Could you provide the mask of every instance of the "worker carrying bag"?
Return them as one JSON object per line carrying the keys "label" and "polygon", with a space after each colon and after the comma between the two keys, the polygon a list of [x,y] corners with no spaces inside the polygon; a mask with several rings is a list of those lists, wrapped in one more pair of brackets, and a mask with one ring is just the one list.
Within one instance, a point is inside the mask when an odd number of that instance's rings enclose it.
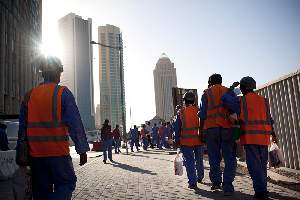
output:
{"label": "worker carrying bag", "polygon": [[277,144],[273,142],[272,141],[271,146],[269,152],[269,167],[272,167],[277,168],[283,166],[284,166],[284,158],[282,152],[279,148]]}

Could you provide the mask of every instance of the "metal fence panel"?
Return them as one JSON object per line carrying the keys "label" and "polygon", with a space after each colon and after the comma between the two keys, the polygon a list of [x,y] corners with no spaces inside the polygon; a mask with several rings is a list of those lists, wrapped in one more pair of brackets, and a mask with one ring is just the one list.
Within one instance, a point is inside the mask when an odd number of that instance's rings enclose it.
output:
{"label": "metal fence panel", "polygon": [[285,165],[286,167],[299,170],[300,168],[300,102],[300,69],[295,72],[281,78],[263,86],[257,89],[257,93],[263,96],[269,100],[270,106],[270,111],[273,118],[275,122],[274,127],[276,133],[279,140],[279,145],[283,152],[285,159]]}

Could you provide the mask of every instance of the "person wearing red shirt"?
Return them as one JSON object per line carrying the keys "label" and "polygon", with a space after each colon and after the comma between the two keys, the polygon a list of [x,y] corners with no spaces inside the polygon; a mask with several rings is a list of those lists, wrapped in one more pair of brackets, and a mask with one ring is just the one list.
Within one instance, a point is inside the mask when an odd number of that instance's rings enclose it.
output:
{"label": "person wearing red shirt", "polygon": [[121,141],[121,137],[119,127],[119,125],[117,124],[115,129],[113,131],[113,137],[115,145],[115,153],[117,154],[121,153],[120,149]]}

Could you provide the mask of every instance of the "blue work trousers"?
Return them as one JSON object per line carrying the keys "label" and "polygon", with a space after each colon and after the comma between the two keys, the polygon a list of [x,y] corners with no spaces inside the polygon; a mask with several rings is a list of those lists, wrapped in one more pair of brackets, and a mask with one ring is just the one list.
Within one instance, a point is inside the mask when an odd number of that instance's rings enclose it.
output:
{"label": "blue work trousers", "polygon": [[190,186],[191,185],[196,184],[198,179],[201,180],[204,178],[204,174],[203,155],[203,148],[200,144],[199,146],[190,147],[186,146],[181,146],[181,152],[183,153],[184,165],[185,165],[188,178],[188,182]]}
{"label": "blue work trousers", "polygon": [[120,139],[116,139],[114,140],[115,146],[114,145],[115,149],[115,153],[118,153],[120,151],[120,147],[121,143]]}
{"label": "blue work trousers", "polygon": [[268,146],[266,145],[254,145],[250,144],[248,145],[244,145],[244,147],[246,154],[246,161],[248,170],[253,182],[253,186],[255,193],[262,192],[266,192],[267,190],[267,171],[268,151]]}
{"label": "blue work trousers", "polygon": [[72,160],[70,156],[60,156],[58,157],[33,157],[31,161],[32,176],[33,196],[33,200],[58,200],[56,199],[70,200],[72,196],[72,192],[75,190],[76,184],[77,179],[74,170]]}
{"label": "blue work trousers", "polygon": [[137,150],[139,150],[138,146],[139,148],[139,140],[136,138],[132,139],[131,138],[131,142],[130,146],[131,144],[131,148],[133,151],[133,146],[135,146]]}
{"label": "blue work trousers", "polygon": [[152,143],[153,145],[157,145],[158,141],[158,135],[152,135]]}
{"label": "blue work trousers", "polygon": [[148,139],[147,137],[143,137],[142,140],[143,143],[143,147],[146,151],[147,149],[149,144]]}
{"label": "blue work trousers", "polygon": [[164,145],[164,137],[159,136],[158,139],[159,143],[158,141],[158,148],[162,149],[162,148]]}
{"label": "blue work trousers", "polygon": [[215,185],[220,185],[222,182],[222,174],[220,166],[221,159],[223,155],[225,166],[223,176],[223,190],[226,192],[233,192],[234,190],[232,183],[234,181],[236,169],[236,164],[237,166],[236,159],[235,142],[233,137],[233,133],[232,129],[219,127],[217,128],[209,128],[206,135],[208,154],[209,158],[210,170],[209,174],[211,182]]}
{"label": "blue work trousers", "polygon": [[112,160],[112,145],[113,139],[106,139],[108,140],[104,140],[103,143],[103,157],[105,158],[103,158],[106,162],[108,156],[108,159]]}

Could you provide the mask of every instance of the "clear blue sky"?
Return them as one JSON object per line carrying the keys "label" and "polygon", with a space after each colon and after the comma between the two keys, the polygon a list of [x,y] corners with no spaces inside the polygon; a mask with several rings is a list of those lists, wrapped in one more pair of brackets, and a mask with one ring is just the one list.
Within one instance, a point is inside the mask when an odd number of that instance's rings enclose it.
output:
{"label": "clear blue sky", "polygon": [[[43,0],[43,22],[44,40],[55,41],[54,25],[59,18],[71,12],[81,15],[85,19],[89,17],[93,19],[93,32],[94,40],[97,40],[97,25],[111,24],[120,27],[123,33],[124,45],[124,56],[127,114],[127,120],[130,124],[129,109],[132,108],[132,123],[141,123],[155,116],[155,103],[153,76],[153,70],[160,55],[165,52],[174,63],[177,70],[178,87],[197,88],[200,95],[205,87],[210,73],[222,73],[224,85],[228,85],[244,76],[249,75],[254,77],[260,85],[300,68],[300,0],[294,0],[164,0],[66,0],[62,1],[54,0]],[[95,102],[99,102],[98,63],[98,49],[94,47],[95,91]]]}

